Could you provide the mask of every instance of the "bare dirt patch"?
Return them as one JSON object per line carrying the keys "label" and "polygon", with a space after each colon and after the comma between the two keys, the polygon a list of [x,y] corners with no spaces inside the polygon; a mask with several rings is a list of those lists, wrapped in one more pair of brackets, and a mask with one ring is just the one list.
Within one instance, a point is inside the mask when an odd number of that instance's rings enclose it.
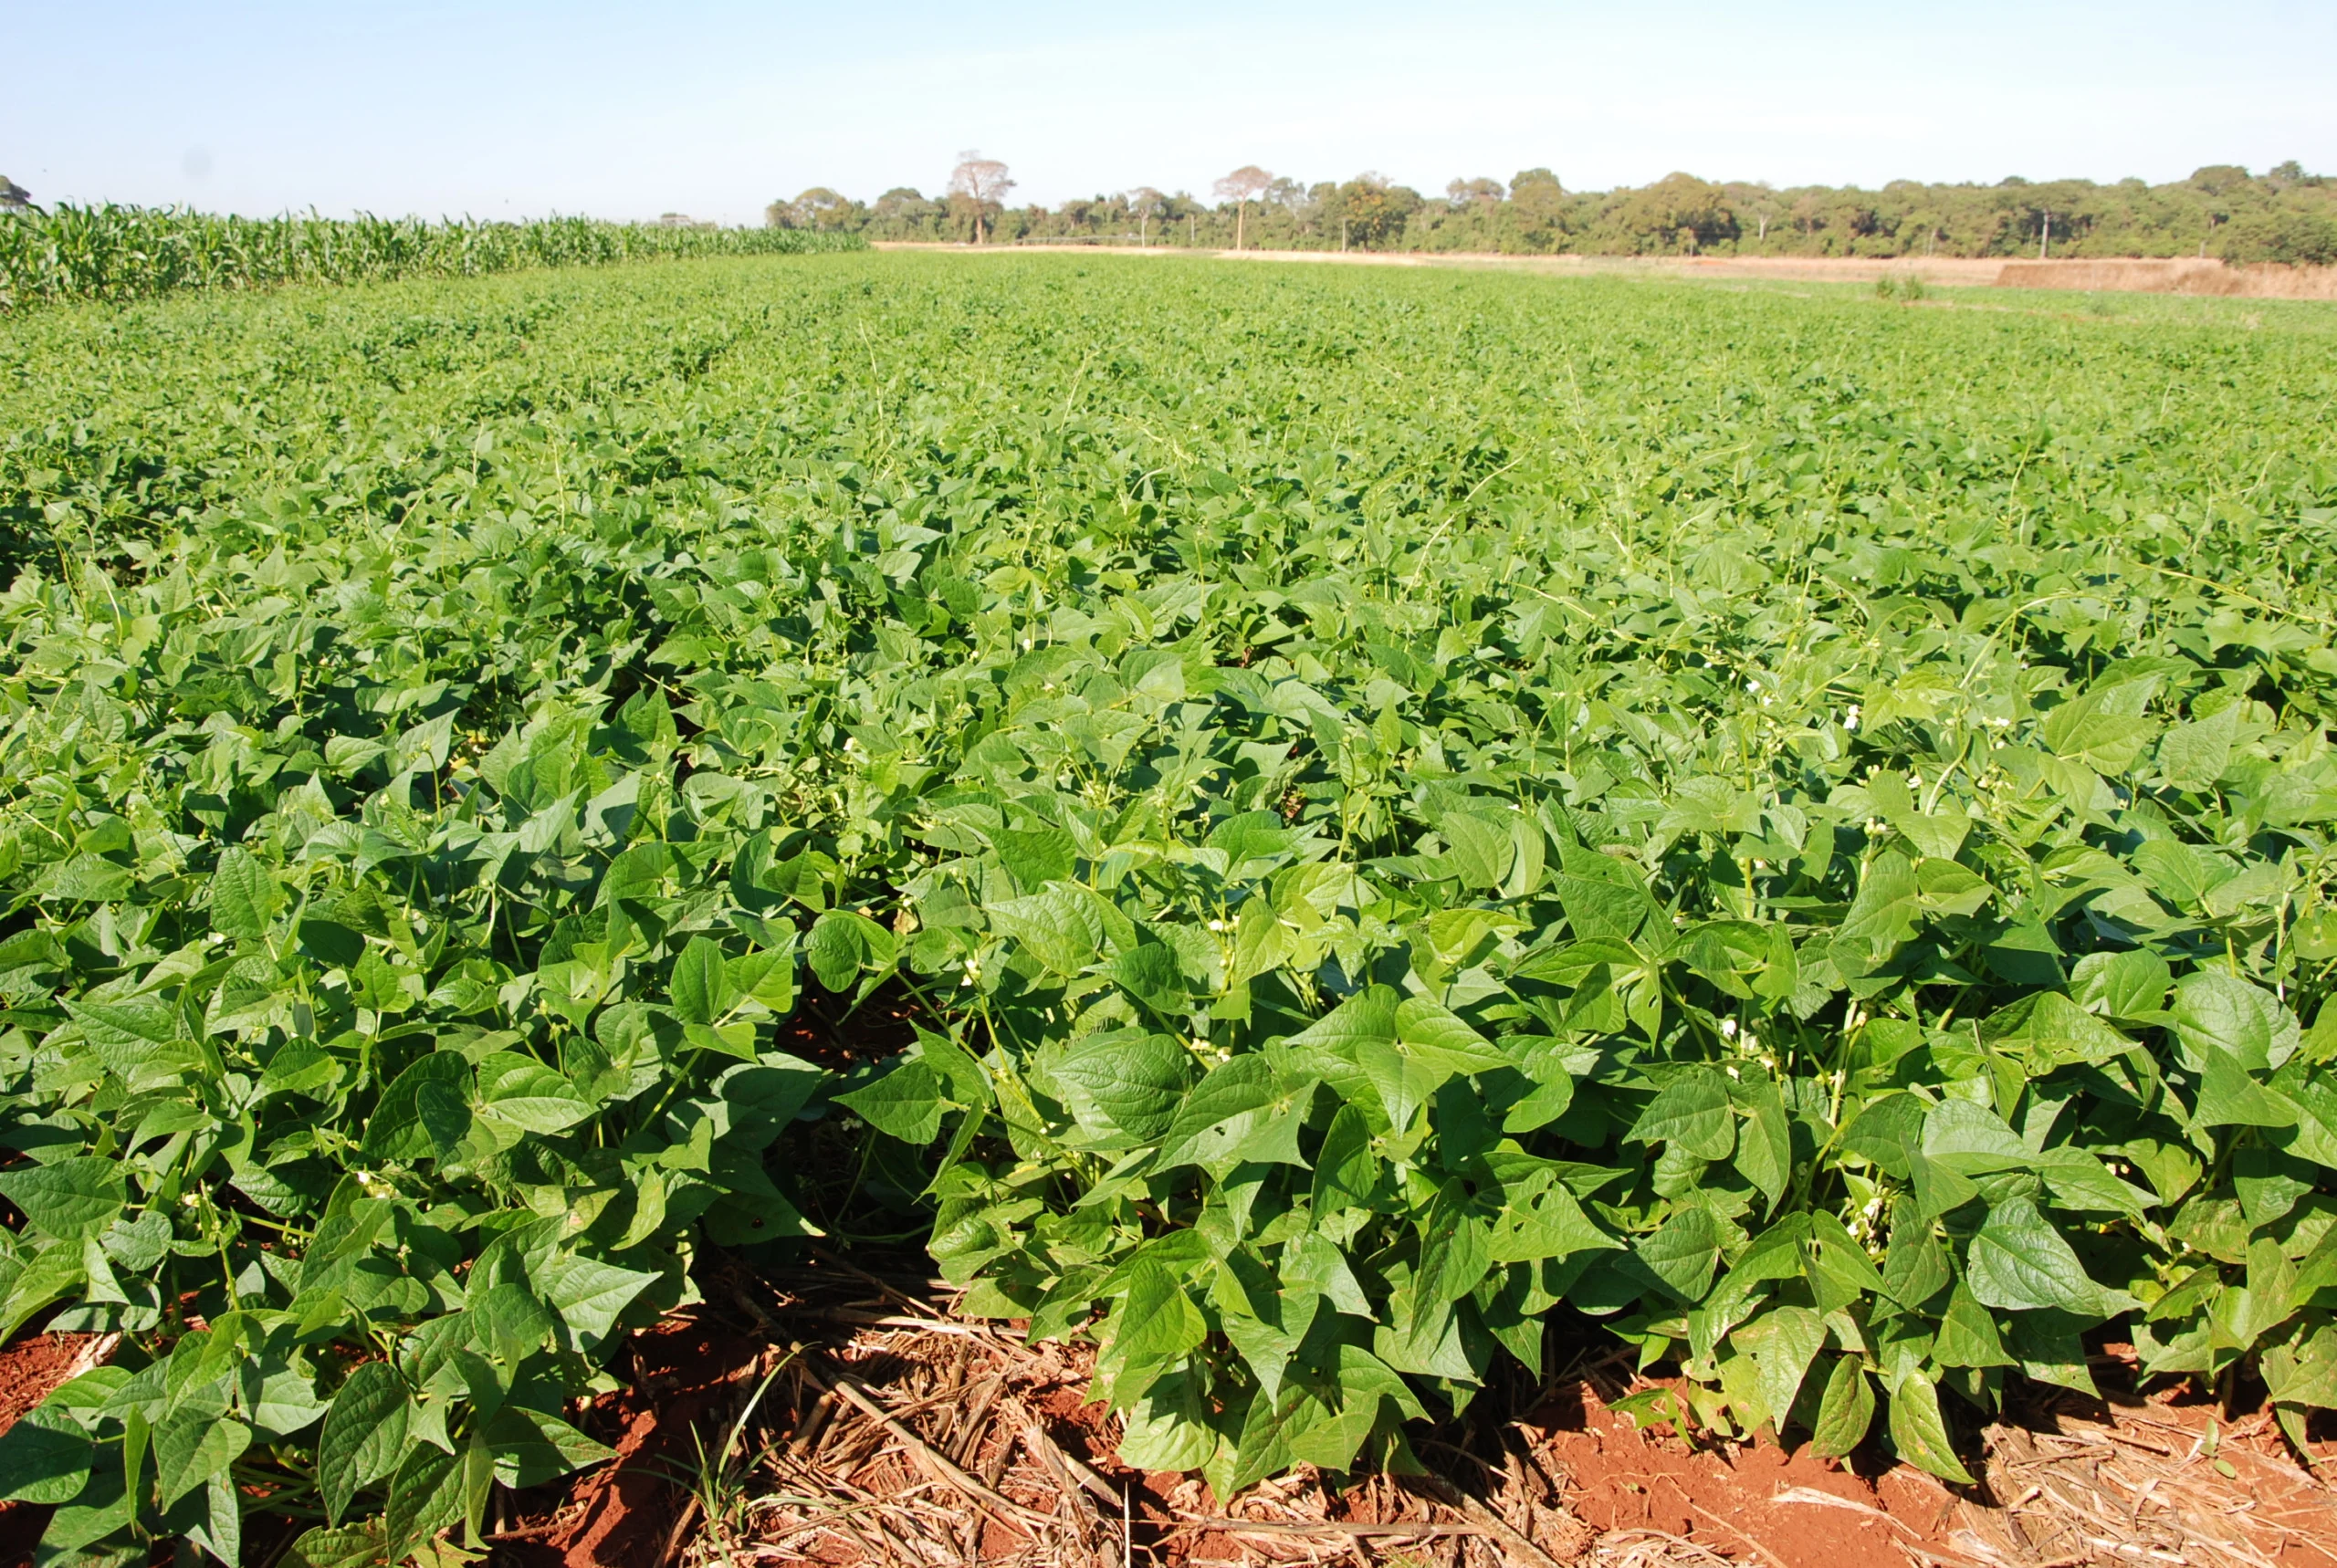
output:
{"label": "bare dirt patch", "polygon": [[2337,299],[2337,267],[2261,265],[2233,267],[2214,258],[2043,260],[1911,256],[1896,257],[1519,256],[1477,253],[1252,250],[1231,251],[1073,244],[968,246],[921,242],[875,242],[873,249],[945,251],[969,255],[1102,255],[1156,257],[1191,256],[1249,262],[1505,270],[1564,276],[1603,274],[1856,284],[1903,278],[1936,287],[2008,287],[2064,291],[2171,293],[2205,296],[2317,300]]}

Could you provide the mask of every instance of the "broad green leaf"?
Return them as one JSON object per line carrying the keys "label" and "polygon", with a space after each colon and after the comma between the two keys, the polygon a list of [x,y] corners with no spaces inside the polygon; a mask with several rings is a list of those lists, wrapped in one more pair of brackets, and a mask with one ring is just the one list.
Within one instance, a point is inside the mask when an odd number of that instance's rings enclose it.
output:
{"label": "broad green leaf", "polygon": [[475,1081],[479,1110],[529,1131],[548,1134],[560,1132],[593,1114],[594,1108],[564,1076],[536,1060],[511,1051],[491,1053],[479,1061]]}
{"label": "broad green leaf", "polygon": [[463,1513],[463,1468],[459,1457],[427,1443],[411,1445],[390,1482],[384,1528],[393,1555],[406,1553],[439,1531],[456,1521]]}
{"label": "broad green leaf", "polygon": [[616,1451],[580,1432],[561,1418],[543,1412],[507,1405],[487,1423],[483,1437],[492,1458],[494,1479],[507,1488],[535,1487],[613,1457]]}
{"label": "broad green leaf", "polygon": [[[688,1024],[711,1025],[725,1017],[737,999],[727,977],[725,958],[718,945],[703,936],[694,936],[676,961],[669,986],[675,1015]],[[858,957],[856,952],[852,960],[854,971],[857,970]],[[844,989],[844,984],[832,985],[830,989]],[[826,971],[821,971],[826,984]]]}
{"label": "broad green leaf", "polygon": [[2172,727],[2160,740],[2158,756],[2161,773],[2175,788],[2197,791],[2210,789],[2229,768],[2241,704],[2231,701],[2208,716]]}
{"label": "broad green leaf", "polygon": [[1779,1305],[1767,1310],[1733,1332],[1730,1342],[1752,1358],[1755,1367],[1755,1382],[1769,1419],[1781,1432],[1809,1368],[1825,1342],[1826,1331],[1818,1312],[1798,1305]]}
{"label": "broad green leaf", "polygon": [[23,1166],[0,1174],[0,1194],[16,1205],[34,1226],[51,1236],[73,1241],[95,1236],[110,1226],[127,1202],[128,1191],[122,1165],[100,1155],[77,1155],[45,1165]]}
{"label": "broad green leaf", "polygon": [[1627,1142],[1665,1143],[1696,1157],[1715,1161],[1727,1158],[1735,1147],[1736,1137],[1726,1080],[1712,1069],[1695,1066],[1683,1071],[1656,1095],[1629,1131]]}
{"label": "broad green leaf", "polygon": [[1818,1453],[1830,1457],[1847,1457],[1862,1443],[1871,1425],[1876,1402],[1872,1385],[1856,1355],[1836,1356],[1822,1396],[1813,1437],[1813,1447]]}
{"label": "broad green leaf", "polygon": [[1659,1229],[1640,1240],[1635,1250],[1635,1257],[1682,1299],[1692,1303],[1703,1297],[1721,1258],[1721,1238],[1717,1222],[1707,1208],[1694,1207],[1679,1209]]}
{"label": "broad green leaf", "polygon": [[405,1457],[410,1400],[405,1383],[388,1364],[377,1361],[360,1364],[334,1396],[319,1438],[317,1466],[319,1490],[329,1522],[337,1523],[348,1511],[355,1493],[394,1469]]}
{"label": "broad green leaf", "polygon": [[2132,1309],[2135,1303],[2122,1292],[2105,1288],[2090,1279],[2070,1246],[2028,1200],[2015,1198],[1995,1205],[1968,1249],[1967,1281],[1975,1299],[1985,1305],[2014,1311],[2056,1308],[2097,1319]]}
{"label": "broad green leaf", "polygon": [[930,1070],[920,1061],[901,1061],[874,1082],[834,1098],[877,1129],[919,1148],[930,1144],[938,1135],[944,1107],[938,1084]]}
{"label": "broad green leaf", "polygon": [[211,881],[212,928],[234,939],[257,940],[265,937],[284,904],[283,891],[274,877],[248,851],[233,845],[222,852]]}
{"label": "broad green leaf", "polygon": [[42,1505],[66,1504],[79,1495],[89,1476],[95,1449],[88,1431],[69,1416],[43,1404],[21,1415],[0,1438],[0,1500]]}
{"label": "broad green leaf", "polygon": [[2015,1364],[2014,1358],[2006,1353],[1993,1318],[1965,1284],[1958,1284],[1951,1294],[1934,1344],[1934,1357],[1944,1366],[1976,1368]]}
{"label": "broad green leaf", "polygon": [[1147,1142],[1162,1137],[1173,1123],[1196,1070],[1191,1053],[1168,1036],[1139,1030],[1112,1030],[1087,1037],[1051,1062],[1050,1072],[1063,1087],[1073,1113],[1105,1132],[1118,1132]]}
{"label": "broad green leaf", "polygon": [[161,1502],[165,1509],[192,1490],[221,1474],[250,1445],[251,1430],[243,1421],[215,1410],[186,1408],[167,1416],[153,1429],[152,1448],[159,1479]]}
{"label": "broad green leaf", "polygon": [[1791,1130],[1783,1098],[1775,1081],[1756,1071],[1736,1084],[1733,1097],[1748,1113],[1737,1130],[1734,1157],[1737,1169],[1764,1197],[1772,1210],[1783,1197],[1792,1178]]}
{"label": "broad green leaf", "polygon": [[1897,1385],[1890,1399],[1890,1429],[1892,1444],[1901,1458],[1940,1478],[1961,1484],[1973,1484],[1973,1478],[1959,1460],[1950,1440],[1934,1385],[1921,1371],[1911,1371]]}

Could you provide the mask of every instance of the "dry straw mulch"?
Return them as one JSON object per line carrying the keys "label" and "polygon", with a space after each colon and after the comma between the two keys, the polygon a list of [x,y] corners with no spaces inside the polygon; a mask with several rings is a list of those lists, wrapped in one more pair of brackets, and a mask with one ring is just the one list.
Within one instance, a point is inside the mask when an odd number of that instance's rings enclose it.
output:
{"label": "dry straw mulch", "polygon": [[1116,1422],[1083,1400],[1087,1356],[1078,1346],[1026,1344],[1008,1327],[953,1317],[938,1282],[878,1277],[829,1260],[796,1271],[730,1277],[723,1310],[769,1347],[730,1378],[731,1401],[697,1424],[704,1448],[728,1459],[706,1462],[660,1555],[673,1568],[775,1563],[1203,1568],[1308,1563],[1711,1568],[1722,1563],[1856,1568],[2078,1568],[2078,1564],[2337,1564],[2337,1499],[2294,1463],[2262,1420],[2209,1428],[2211,1411],[2136,1400],[2116,1408],[2048,1391],[1982,1435],[1980,1485],[1959,1496],[1902,1469],[1865,1479],[1774,1448],[1692,1447],[1661,1432],[1640,1435],[1606,1408],[1628,1386],[1611,1364],[1507,1401],[1518,1416],[1427,1433],[1418,1448],[1435,1473],[1335,1487],[1305,1469],[1221,1505],[1197,1479],[1123,1469],[1112,1455]]}

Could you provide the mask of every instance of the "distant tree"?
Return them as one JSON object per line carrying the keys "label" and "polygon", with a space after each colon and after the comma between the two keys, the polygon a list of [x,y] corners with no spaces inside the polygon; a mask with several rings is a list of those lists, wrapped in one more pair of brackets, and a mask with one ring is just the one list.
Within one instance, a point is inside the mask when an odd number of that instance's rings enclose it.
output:
{"label": "distant tree", "polygon": [[1263,194],[1263,201],[1295,214],[1307,205],[1309,199],[1308,190],[1299,183],[1287,177],[1276,177]]}
{"label": "distant tree", "polygon": [[1005,162],[983,158],[977,149],[961,152],[948,188],[950,194],[964,198],[972,210],[973,244],[983,244],[986,213],[1001,203],[1005,193],[1015,186]]}
{"label": "distant tree", "polygon": [[2337,262],[2337,218],[2311,212],[2275,209],[2244,214],[2233,220],[2224,230],[2215,249],[2225,260],[2237,263],[2263,262],[2326,266]]}
{"label": "distant tree", "polygon": [[1514,245],[1528,251],[1551,251],[1561,247],[1566,227],[1567,193],[1556,176],[1547,168],[1536,167],[1517,172],[1510,182],[1509,217]]}
{"label": "distant tree", "polygon": [[1273,186],[1273,175],[1254,165],[1247,165],[1236,170],[1215,183],[1214,193],[1219,198],[1237,203],[1237,228],[1235,250],[1243,248],[1247,204],[1263,195]]}
{"label": "distant tree", "polygon": [[32,205],[30,193],[4,175],[0,175],[0,208],[21,210]]}
{"label": "distant tree", "polygon": [[1610,222],[1640,253],[1682,250],[1692,255],[1722,241],[1734,239],[1738,232],[1735,218],[1719,187],[1683,172],[1674,172],[1655,183],[1624,194],[1612,210]]}
{"label": "distant tree", "polygon": [[2210,165],[2196,169],[2187,182],[2191,186],[2212,196],[2222,195],[2249,183],[2251,178],[2246,167],[2232,165]]}
{"label": "distant tree", "polygon": [[1167,199],[1162,192],[1148,185],[1138,185],[1126,193],[1124,199],[1131,214],[1137,217],[1139,223],[1139,245],[1148,245],[1148,225],[1151,218],[1161,213]]}
{"label": "distant tree", "polygon": [[834,230],[849,226],[856,204],[831,188],[812,187],[802,193],[782,209],[787,215],[783,226],[820,230]]}
{"label": "distant tree", "polygon": [[1503,202],[1507,193],[1502,183],[1496,180],[1483,177],[1465,179],[1456,178],[1448,183],[1446,193],[1449,204],[1457,211],[1472,205],[1494,206]]}
{"label": "distant tree", "polygon": [[1384,248],[1401,233],[1407,220],[1425,204],[1418,192],[1392,183],[1385,175],[1368,170],[1336,188],[1337,214],[1344,224],[1348,243],[1368,249]]}

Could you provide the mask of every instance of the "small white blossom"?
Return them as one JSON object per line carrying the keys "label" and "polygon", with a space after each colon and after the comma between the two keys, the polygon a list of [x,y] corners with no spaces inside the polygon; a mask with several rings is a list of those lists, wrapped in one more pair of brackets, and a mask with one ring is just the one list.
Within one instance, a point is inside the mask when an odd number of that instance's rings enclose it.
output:
{"label": "small white blossom", "polygon": [[1848,730],[1855,731],[1859,724],[1860,714],[1860,706],[1854,703],[1849,708],[1842,727]]}

